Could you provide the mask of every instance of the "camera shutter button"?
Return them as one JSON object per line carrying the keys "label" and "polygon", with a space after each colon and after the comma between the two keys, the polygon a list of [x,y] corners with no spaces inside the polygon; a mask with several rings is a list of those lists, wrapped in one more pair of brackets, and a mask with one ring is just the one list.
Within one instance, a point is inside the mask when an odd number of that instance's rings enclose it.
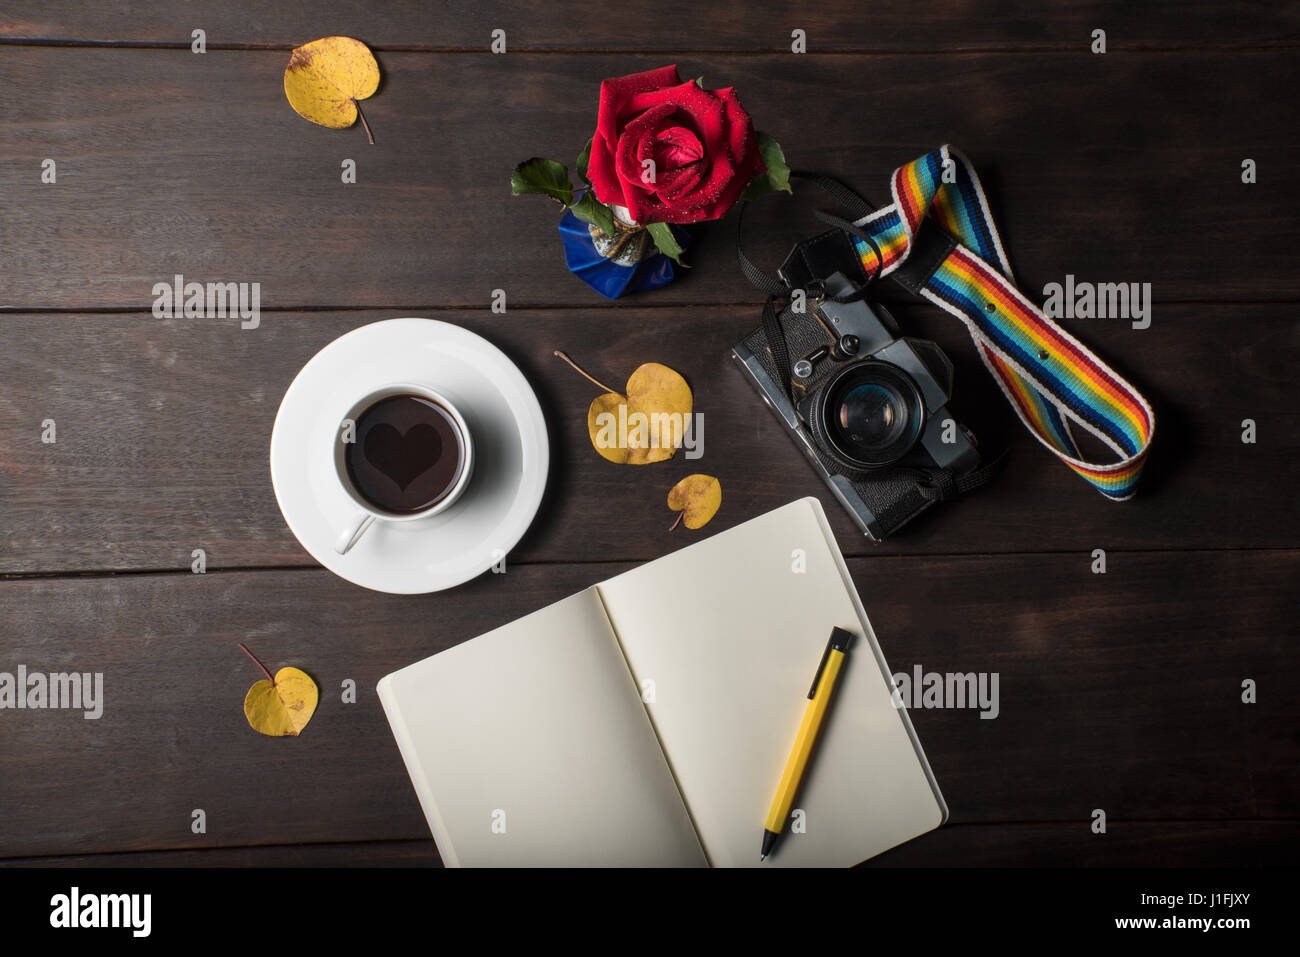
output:
{"label": "camera shutter button", "polygon": [[860,341],[857,336],[850,334],[846,334],[837,341],[834,351],[835,359],[843,359],[857,355],[860,349]]}

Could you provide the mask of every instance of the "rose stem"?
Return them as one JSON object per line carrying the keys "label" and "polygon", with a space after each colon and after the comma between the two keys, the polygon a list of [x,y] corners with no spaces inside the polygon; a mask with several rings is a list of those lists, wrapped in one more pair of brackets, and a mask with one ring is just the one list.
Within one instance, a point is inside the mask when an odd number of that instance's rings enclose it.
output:
{"label": "rose stem", "polygon": [[684,510],[678,513],[677,519],[669,529],[670,532],[674,530],[681,521],[684,516]]}
{"label": "rose stem", "polygon": [[359,116],[368,138],[369,145],[375,145],[375,141],[359,103],[355,98],[351,98],[357,110]]}
{"label": "rose stem", "polygon": [[266,675],[273,685],[275,684],[275,679],[259,659],[250,652],[243,643],[239,643],[239,647],[249,658],[253,660]]}
{"label": "rose stem", "polygon": [[618,391],[610,388],[592,377],[580,367],[569,357],[562,351],[557,350],[552,353],[563,360],[579,373],[593,383],[607,392],[619,395]]}

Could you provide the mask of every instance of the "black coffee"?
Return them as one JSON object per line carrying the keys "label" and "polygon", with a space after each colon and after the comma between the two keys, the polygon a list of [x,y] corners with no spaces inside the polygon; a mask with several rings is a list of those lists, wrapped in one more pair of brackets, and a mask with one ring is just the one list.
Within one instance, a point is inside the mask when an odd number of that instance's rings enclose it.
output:
{"label": "black coffee", "polygon": [[429,508],[441,501],[453,490],[464,468],[465,452],[459,429],[450,413],[435,401],[421,395],[400,394],[386,397],[372,404],[358,416],[355,425],[355,441],[346,445],[344,454],[347,474],[355,490],[376,509],[397,514],[409,514]]}

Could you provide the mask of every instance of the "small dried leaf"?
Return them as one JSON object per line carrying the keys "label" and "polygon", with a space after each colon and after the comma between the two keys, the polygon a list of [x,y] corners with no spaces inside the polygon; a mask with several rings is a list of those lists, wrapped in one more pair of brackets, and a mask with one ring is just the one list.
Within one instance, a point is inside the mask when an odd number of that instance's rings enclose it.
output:
{"label": "small dried leaf", "polygon": [[284,75],[284,89],[289,102],[296,112],[313,123],[332,128],[347,128],[354,124],[358,115],[356,101],[370,97],[378,88],[380,76],[377,62],[366,45],[350,37],[332,36],[310,42],[294,49]]}
{"label": "small dried leaf", "polygon": [[300,669],[285,666],[276,673],[274,683],[265,679],[257,681],[248,691],[244,704],[244,712],[251,727],[260,733],[271,736],[297,736],[310,720],[318,703],[318,689],[314,681]]}
{"label": "small dried leaf", "polygon": [[682,520],[688,529],[697,529],[707,524],[719,509],[721,502],[721,488],[719,480],[712,476],[701,474],[693,474],[683,479],[670,490],[667,501],[670,510],[683,512]]}

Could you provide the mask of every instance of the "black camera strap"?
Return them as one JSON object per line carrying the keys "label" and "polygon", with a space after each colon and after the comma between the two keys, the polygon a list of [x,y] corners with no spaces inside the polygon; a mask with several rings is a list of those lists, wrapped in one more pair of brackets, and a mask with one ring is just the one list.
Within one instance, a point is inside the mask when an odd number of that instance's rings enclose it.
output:
{"label": "black camera strap", "polygon": [[[745,254],[743,248],[743,221],[748,202],[742,201],[738,206],[736,247],[740,270],[754,286],[772,298],[779,299],[787,298],[792,291],[791,287],[779,277],[768,274],[753,263]],[[869,215],[875,210],[874,206],[846,185],[830,177],[808,172],[791,170],[791,178],[805,181],[824,189],[853,219],[860,219]],[[825,223],[844,230],[880,252],[874,239],[850,221],[818,209],[814,214]],[[860,290],[854,294],[835,301],[850,302],[862,298],[865,292]],[[876,275],[871,275],[867,281],[875,280]]]}
{"label": "black camera strap", "polygon": [[[767,295],[762,314],[763,327],[784,392],[793,405],[794,399],[791,388],[792,365],[776,302],[789,299],[793,290],[785,281],[762,270],[745,255],[742,242],[744,214],[748,204],[743,201],[739,204],[737,220],[737,256],[742,273],[754,286]],[[792,170],[790,176],[813,184],[828,192],[851,217],[859,218],[869,215],[875,207],[846,185],[830,177],[809,172]],[[874,239],[848,220],[818,209],[814,214],[821,220],[854,236],[879,251]],[[837,302],[848,303],[865,297],[869,285],[879,274],[878,268],[856,291],[845,296],[826,296]]]}
{"label": "black camera strap", "polygon": [[958,476],[948,469],[930,469],[917,476],[917,487],[923,497],[930,501],[947,501],[974,490],[988,483],[999,471],[1007,454],[1005,448],[990,461],[971,471]]}

